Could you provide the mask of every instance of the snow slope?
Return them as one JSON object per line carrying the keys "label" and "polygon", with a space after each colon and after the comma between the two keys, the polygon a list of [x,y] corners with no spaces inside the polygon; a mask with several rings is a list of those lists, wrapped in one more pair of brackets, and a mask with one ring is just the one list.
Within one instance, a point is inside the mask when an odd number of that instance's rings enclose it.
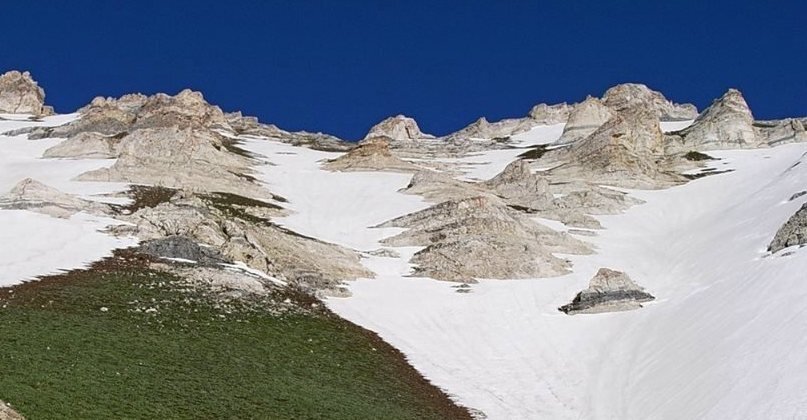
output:
{"label": "snow slope", "polygon": [[[109,255],[112,249],[129,246],[135,243],[134,238],[115,238],[98,231],[109,225],[119,223],[111,219],[95,217],[85,214],[77,214],[69,219],[59,219],[27,211],[5,210],[0,213],[0,287],[7,286],[38,276],[79,267]],[[70,181],[76,176],[87,171],[111,165],[114,160],[89,160],[41,159],[43,152],[64,139],[28,140],[25,135],[11,137],[0,135],[0,194],[4,194],[20,181],[29,177],[66,192],[76,194],[87,199],[108,200],[96,195],[125,189],[125,184]],[[40,121],[30,121],[26,115],[0,115],[0,133],[31,126],[54,126],[63,124],[77,118],[77,114],[61,115],[44,118]]]}
{"label": "snow slope", "polygon": [[[575,273],[559,278],[510,281],[481,281],[468,293],[457,293],[452,283],[409,277],[407,260],[417,248],[398,249],[402,258],[369,257],[364,264],[378,274],[376,279],[351,282],[352,298],[328,300],[328,305],[343,317],[375,331],[406,354],[415,367],[465,405],[481,410],[491,419],[576,418],[632,419],[707,418],[796,418],[807,413],[807,351],[807,310],[803,304],[807,295],[807,251],[796,249],[792,255],[767,255],[765,248],[777,229],[806,199],[786,201],[793,193],[807,188],[807,163],[790,168],[807,150],[807,145],[800,144],[760,150],[709,152],[721,158],[714,166],[735,171],[708,177],[668,190],[631,192],[647,202],[620,215],[598,217],[606,229],[590,240],[599,248],[596,255],[572,257]],[[325,173],[317,161],[338,156],[256,139],[244,147],[267,157],[275,166],[261,166],[262,176],[272,191],[286,196],[296,213],[280,222],[296,231],[362,250],[378,248],[378,240],[395,232],[368,228],[374,224],[427,206],[416,197],[395,192],[409,181],[406,175],[375,173]],[[625,271],[658,299],[641,310],[621,313],[567,316],[556,310],[584,286],[600,266]],[[469,177],[492,176],[516,156],[498,151],[472,157],[476,162]],[[534,143],[548,141],[550,128],[541,127],[528,134]]]}

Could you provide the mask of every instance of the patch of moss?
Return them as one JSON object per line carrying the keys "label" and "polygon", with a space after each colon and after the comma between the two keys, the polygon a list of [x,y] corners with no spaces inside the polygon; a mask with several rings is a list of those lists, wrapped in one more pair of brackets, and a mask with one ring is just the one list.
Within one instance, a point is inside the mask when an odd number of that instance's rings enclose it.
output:
{"label": "patch of moss", "polygon": [[169,201],[176,194],[177,190],[170,188],[154,186],[136,185],[131,185],[127,194],[134,202],[126,206],[121,206],[117,207],[117,211],[135,212],[143,208],[152,208]]}

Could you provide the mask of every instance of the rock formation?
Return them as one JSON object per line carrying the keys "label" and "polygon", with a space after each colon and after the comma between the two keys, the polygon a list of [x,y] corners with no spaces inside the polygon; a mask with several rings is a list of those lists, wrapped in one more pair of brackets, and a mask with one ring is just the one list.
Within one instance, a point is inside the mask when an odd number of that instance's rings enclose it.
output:
{"label": "rock formation", "polygon": [[139,252],[156,257],[192,261],[200,265],[209,266],[214,266],[226,263],[231,263],[233,262],[222,255],[216,248],[202,246],[186,236],[178,235],[173,235],[162,238],[145,241],[137,248]]}
{"label": "rock formation", "polygon": [[788,118],[788,119],[769,121],[754,121],[754,127],[761,142],[769,146],[774,146],[791,143],[803,142],[807,142],[807,132],[804,125],[807,124],[807,118],[797,119],[799,118]]}
{"label": "rock formation", "polygon": [[691,104],[676,104],[668,100],[659,92],[651,90],[644,84],[627,83],[614,86],[606,91],[602,99],[603,104],[618,112],[631,108],[640,108],[652,110],[661,121],[670,121],[691,120],[697,118],[698,114],[697,108]]}
{"label": "rock formation", "polygon": [[554,198],[549,189],[549,184],[546,179],[532,173],[529,165],[526,161],[519,159],[511,163],[500,173],[482,184],[488,188],[505,201],[508,205],[534,211],[550,208]]}
{"label": "rock formation", "polygon": [[264,137],[273,139],[296,146],[307,147],[316,150],[324,151],[343,152],[349,151],[355,147],[355,143],[346,142],[334,136],[322,133],[313,133],[304,131],[294,132],[290,132],[282,129],[272,124],[266,124],[260,123],[256,117],[243,116],[241,112],[225,113],[225,118],[236,134],[260,137]]}
{"label": "rock formation", "polygon": [[565,144],[572,143],[588,136],[594,132],[606,122],[614,116],[614,112],[604,104],[599,99],[589,96],[582,102],[573,106],[561,138],[556,142],[559,144]]}
{"label": "rock formation", "polygon": [[768,247],[768,251],[775,253],[785,248],[793,246],[798,246],[807,244],[807,203],[805,203],[777,232]]}
{"label": "rock formation", "polygon": [[698,117],[692,125],[680,131],[667,136],[667,153],[684,153],[691,150],[697,151],[757,147],[759,143],[753,126],[754,120],[751,112],[741,93],[735,89],[729,89],[722,97],[718,99]]}
{"label": "rock formation", "polygon": [[379,226],[408,228],[404,232],[383,241],[388,246],[426,246],[423,250],[416,253],[411,262],[416,265],[414,274],[447,281],[472,282],[479,278],[498,279],[545,277],[558,276],[569,272],[570,265],[568,261],[555,257],[553,253],[581,254],[592,252],[588,246],[568,235],[557,232],[538,224],[508,207],[495,197],[474,197],[460,200],[450,200],[420,211],[394,219]]}
{"label": "rock formation", "polygon": [[401,141],[405,142],[423,139],[433,139],[434,136],[422,133],[415,120],[409,117],[402,115],[398,115],[384,120],[372,127],[364,139],[366,140],[378,137],[386,137],[397,142]]}
{"label": "rock formation", "polygon": [[19,414],[15,411],[12,408],[2,401],[0,401],[0,420],[24,420],[24,417]]}
{"label": "rock formation", "polygon": [[13,187],[11,191],[0,198],[0,209],[28,210],[61,218],[68,218],[74,214],[83,211],[94,213],[104,213],[109,211],[109,205],[81,199],[48,186],[30,178],[26,178]]}
{"label": "rock formation", "polygon": [[390,141],[382,137],[365,140],[357,147],[343,155],[326,163],[323,167],[330,170],[337,171],[380,171],[403,172],[413,172],[423,169],[411,163],[398,158],[393,155],[390,150]]}
{"label": "rock formation", "polygon": [[528,114],[529,118],[539,125],[549,125],[561,123],[565,123],[569,118],[572,108],[571,106],[564,102],[559,104],[549,105],[542,103],[534,106]]}
{"label": "rock formation", "polygon": [[571,303],[560,307],[559,310],[570,315],[581,313],[595,313],[623,311],[641,308],[641,303],[656,299],[630,279],[628,275],[623,272],[613,270],[606,268],[600,268],[596,274],[591,280],[588,288],[578,293]]}
{"label": "rock formation", "polygon": [[34,81],[29,72],[21,72],[14,70],[0,75],[0,113],[23,114],[30,114],[37,117],[53,114],[53,109],[44,105],[45,93],[43,89]]}

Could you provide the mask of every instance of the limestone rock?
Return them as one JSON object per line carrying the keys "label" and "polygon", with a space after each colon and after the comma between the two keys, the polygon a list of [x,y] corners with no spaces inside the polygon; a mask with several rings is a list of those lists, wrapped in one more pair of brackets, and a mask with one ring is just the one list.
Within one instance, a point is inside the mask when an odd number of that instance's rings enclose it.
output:
{"label": "limestone rock", "polygon": [[529,118],[542,125],[549,125],[567,122],[573,107],[564,102],[559,104],[549,105],[542,103],[534,106],[528,114]]}
{"label": "limestone rock", "polygon": [[788,247],[807,244],[807,203],[805,203],[777,232],[768,247],[769,251],[774,253]]}
{"label": "limestone rock", "polygon": [[358,147],[335,159],[328,161],[323,167],[330,170],[337,171],[380,171],[403,172],[413,172],[423,169],[411,163],[398,158],[393,155],[390,150],[390,142],[385,138],[371,138],[362,142]]}
{"label": "limestone rock", "polygon": [[618,112],[631,108],[641,108],[653,110],[661,121],[670,121],[691,120],[697,118],[698,114],[697,108],[691,104],[676,104],[668,100],[659,92],[651,90],[645,84],[627,83],[615,86],[607,90],[602,98],[602,102],[607,106]]}
{"label": "limestone rock", "polygon": [[548,181],[544,178],[532,173],[530,166],[525,160],[518,159],[511,163],[500,173],[493,178],[483,183],[509,205],[530,210],[542,210],[550,207],[554,197],[550,192]]}
{"label": "limestone rock", "polygon": [[787,119],[772,121],[754,121],[754,127],[761,142],[769,146],[776,146],[784,144],[800,142],[807,142],[807,132],[804,125],[807,124],[807,118],[797,119],[799,118],[789,118]]}
{"label": "limestone rock", "polygon": [[643,291],[645,290],[631,280],[629,276],[623,272],[613,270],[606,268],[600,268],[596,274],[591,280],[588,288],[578,293],[570,304],[562,306],[559,310],[570,315],[581,313],[596,313],[622,311],[642,308],[641,303],[656,299],[651,295]]}
{"label": "limestone rock", "polygon": [[394,141],[410,141],[424,139],[433,139],[434,136],[422,133],[415,120],[409,117],[402,115],[398,115],[393,117],[390,117],[373,126],[365,137],[365,140],[378,137],[387,137]]}
{"label": "limestone rock", "polygon": [[109,136],[96,132],[81,132],[48,149],[43,153],[43,157],[48,158],[91,159],[107,159],[116,158],[119,154],[118,149],[120,137]]}
{"label": "limestone rock", "polygon": [[229,152],[221,138],[211,131],[199,128],[171,126],[167,127],[138,129],[122,138],[116,147],[119,152],[118,160],[110,167],[88,172],[79,176],[78,180],[89,181],[124,182],[160,186],[179,189],[188,189],[196,191],[226,192],[256,198],[271,198],[267,191],[250,176],[252,159],[248,157]]}
{"label": "limestone rock", "polygon": [[569,115],[568,120],[561,136],[557,143],[562,144],[572,143],[588,136],[595,132],[597,129],[614,116],[614,111],[603,103],[599,99],[592,97],[588,97],[581,103],[574,105]]}
{"label": "limestone rock", "polygon": [[668,145],[668,153],[684,153],[691,150],[701,151],[708,150],[732,149],[756,147],[760,144],[753,126],[754,120],[751,112],[741,93],[735,89],[729,89],[722,97],[718,99],[698,117],[692,125],[678,132],[670,134],[667,139]]}
{"label": "limestone rock", "polygon": [[82,199],[55,189],[30,178],[26,178],[13,187],[11,191],[0,198],[0,209],[28,210],[61,218],[68,218],[76,213],[83,211],[94,213],[107,213],[110,207],[104,204]]}
{"label": "limestone rock", "polygon": [[201,265],[213,266],[224,263],[232,263],[232,261],[221,255],[219,251],[212,247],[203,247],[191,239],[186,236],[180,235],[172,235],[162,238],[149,240],[142,243],[138,248],[139,252],[157,257],[194,261]]}
{"label": "limestone rock", "polygon": [[564,179],[580,179],[592,181],[602,184],[636,188],[658,188],[684,182],[682,177],[664,169],[664,136],[660,128],[658,119],[652,110],[637,108],[618,113],[590,135],[564,148],[555,149],[544,155],[559,164],[549,172],[553,177]]}
{"label": "limestone rock", "polygon": [[334,136],[322,133],[313,133],[304,131],[294,132],[290,132],[282,129],[272,124],[266,124],[260,123],[256,117],[243,116],[241,112],[225,113],[225,118],[236,134],[260,137],[264,137],[273,139],[296,146],[307,147],[316,150],[334,152],[346,152],[356,147],[355,143],[346,142]]}
{"label": "limestone rock", "polygon": [[426,246],[410,260],[416,266],[414,274],[428,276],[439,280],[471,282],[481,278],[502,279],[545,277],[558,276],[569,272],[570,262],[554,257],[553,253],[581,254],[592,252],[588,246],[568,235],[551,230],[510,209],[496,197],[473,197],[467,199],[447,201],[417,212],[384,223],[379,227],[401,227],[407,230],[382,242],[391,246]]}
{"label": "limestone rock", "polygon": [[0,75],[0,113],[25,114],[30,114],[38,117],[52,114],[52,108],[44,106],[45,93],[43,89],[34,81],[29,72],[21,72],[14,70]]}
{"label": "limestone rock", "polygon": [[2,401],[0,401],[0,420],[24,420],[24,417],[12,409],[12,408]]}

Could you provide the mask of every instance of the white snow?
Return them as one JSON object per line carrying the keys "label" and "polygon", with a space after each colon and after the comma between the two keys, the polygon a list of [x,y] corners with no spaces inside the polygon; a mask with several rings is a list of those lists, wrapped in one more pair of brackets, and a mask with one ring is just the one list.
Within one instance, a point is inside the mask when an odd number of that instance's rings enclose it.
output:
{"label": "white snow", "polygon": [[[798,418],[807,412],[807,306],[807,250],[795,250],[793,255],[767,255],[765,248],[778,228],[807,198],[786,201],[794,193],[806,188],[807,162],[788,170],[807,149],[804,143],[760,150],[709,152],[720,159],[714,166],[735,171],[703,178],[669,190],[631,192],[647,202],[620,215],[599,217],[605,229],[587,240],[597,245],[597,255],[573,256],[574,274],[552,279],[480,281],[469,293],[457,293],[452,283],[410,277],[408,260],[418,248],[397,248],[402,258],[369,257],[365,263],[378,277],[349,283],[353,298],[327,300],[328,306],[342,316],[376,332],[405,353],[416,368],[463,404],[481,410],[492,419],[579,418],[633,419],[724,418]],[[265,155],[274,165],[260,168],[270,190],[289,199],[288,206],[298,212],[280,221],[298,232],[362,250],[378,249],[378,240],[396,232],[368,227],[427,206],[417,197],[395,192],[408,183],[409,176],[379,173],[324,173],[317,161],[338,156],[263,140],[250,140],[244,148]],[[581,290],[600,266],[624,271],[658,298],[642,309],[622,313],[568,316],[556,310]],[[471,157],[468,161],[491,164],[474,166],[470,177],[490,177],[516,156],[498,151]]]}
{"label": "white snow", "polygon": [[[120,223],[112,219],[96,217],[80,213],[68,219],[59,219],[28,211],[4,210],[0,212],[0,287],[12,285],[39,276],[80,267],[109,255],[113,249],[130,246],[137,242],[132,238],[116,238],[98,231],[110,225]],[[42,159],[42,152],[64,139],[28,140],[26,135],[2,136],[4,132],[30,126],[54,126],[66,123],[78,117],[74,114],[46,117],[39,121],[30,121],[26,116],[5,114],[0,116],[0,193],[4,194],[20,181],[29,177],[66,192],[90,199],[105,201],[110,199],[97,195],[123,190],[126,184],[71,181],[76,176],[87,171],[111,165],[115,160],[88,160]]]}

